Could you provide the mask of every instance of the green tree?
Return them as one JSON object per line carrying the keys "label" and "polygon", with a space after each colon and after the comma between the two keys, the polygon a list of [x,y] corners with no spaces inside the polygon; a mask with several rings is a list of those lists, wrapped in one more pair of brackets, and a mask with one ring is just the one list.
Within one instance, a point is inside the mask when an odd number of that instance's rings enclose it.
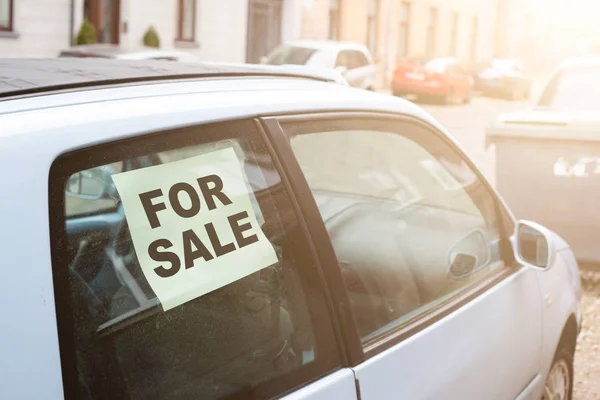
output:
{"label": "green tree", "polygon": [[79,45],[92,44],[96,43],[96,32],[94,27],[89,20],[85,18],[78,32],[76,39],[76,44]]}
{"label": "green tree", "polygon": [[150,26],[146,32],[143,37],[143,44],[148,47],[152,47],[159,48],[160,46],[160,40],[156,31],[154,27]]}

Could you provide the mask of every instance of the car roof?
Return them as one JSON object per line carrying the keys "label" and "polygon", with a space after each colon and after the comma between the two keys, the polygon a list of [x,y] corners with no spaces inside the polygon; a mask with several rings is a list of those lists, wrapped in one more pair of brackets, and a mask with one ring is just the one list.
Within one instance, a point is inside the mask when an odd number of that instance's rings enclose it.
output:
{"label": "car roof", "polygon": [[350,49],[354,50],[367,51],[366,46],[359,43],[344,41],[322,40],[292,40],[284,43],[284,45],[302,47],[319,50],[335,50]]}
{"label": "car roof", "polygon": [[33,95],[71,89],[79,89],[128,83],[185,79],[243,77],[280,77],[308,79],[341,83],[339,74],[331,71],[293,66],[274,66],[221,63],[187,63],[150,60],[133,60],[56,58],[58,59],[0,59],[0,100],[26,95]]}

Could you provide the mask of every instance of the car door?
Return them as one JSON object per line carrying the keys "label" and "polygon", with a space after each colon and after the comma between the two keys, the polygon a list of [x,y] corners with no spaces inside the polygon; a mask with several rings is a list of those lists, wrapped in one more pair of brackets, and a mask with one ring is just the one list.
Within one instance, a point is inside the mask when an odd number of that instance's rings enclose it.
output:
{"label": "car door", "polygon": [[[289,399],[323,400],[333,398],[356,399],[354,376],[345,359],[317,258],[295,205],[294,196],[281,176],[272,152],[252,119],[180,128],[146,135],[133,131],[128,140],[101,144],[67,153],[53,161],[49,176],[49,197],[52,240],[52,267],[65,398],[101,399],[106,398],[240,398],[267,399],[289,395]],[[123,126],[113,125],[113,129],[130,129],[136,125],[124,121]]]}
{"label": "car door", "polygon": [[353,365],[362,399],[497,399],[530,398],[540,382],[542,303],[534,271],[516,264],[508,241],[513,222],[486,181],[467,158],[444,135],[427,125],[394,116],[386,117],[347,113],[282,118],[267,123],[271,130],[283,129],[298,164],[288,168],[292,171],[300,169],[314,200],[315,213],[319,213],[330,241],[318,244],[335,252],[335,260],[328,266],[340,274],[346,298],[340,296],[340,304],[349,301],[362,356],[354,358]]}

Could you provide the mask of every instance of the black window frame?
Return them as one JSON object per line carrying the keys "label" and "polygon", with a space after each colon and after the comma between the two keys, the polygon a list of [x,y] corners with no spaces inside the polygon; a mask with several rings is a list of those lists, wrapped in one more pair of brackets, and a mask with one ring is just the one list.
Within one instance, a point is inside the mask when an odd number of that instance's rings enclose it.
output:
{"label": "black window frame", "polygon": [[[282,188],[287,192],[295,216],[305,238],[310,255],[314,261],[314,270],[306,273],[303,279],[308,279],[324,297],[327,307],[317,308],[309,300],[307,304],[317,347],[321,353],[314,362],[303,366],[269,381],[262,382],[252,388],[245,388],[241,396],[277,397],[288,393],[349,365],[341,339],[331,295],[326,284],[320,258],[308,231],[293,188],[271,143],[271,139],[257,119],[244,118],[233,120],[195,124],[187,126],[147,132],[139,132],[136,136],[122,138],[66,152],[56,157],[49,169],[48,186],[49,227],[54,294],[64,399],[77,399],[80,393],[78,378],[73,323],[73,310],[67,265],[69,259],[67,243],[64,188],[69,177],[75,172],[123,160],[229,138],[239,138],[241,133],[254,136],[266,147],[280,176]],[[159,304],[145,312],[150,315],[160,311]]]}
{"label": "black window frame", "polygon": [[181,42],[187,42],[194,43],[196,40],[196,34],[197,4],[197,0],[192,0],[192,12],[193,16],[192,21],[192,33],[191,37],[184,37],[185,11],[185,0],[178,0],[177,3],[178,8],[177,25],[177,30],[176,41]]}
{"label": "black window frame", "polygon": [[[365,111],[347,110],[343,111],[276,116],[264,119],[267,127],[274,136],[280,135],[284,138],[277,140],[278,152],[288,157],[287,163],[290,176],[297,191],[303,194],[305,213],[313,217],[309,221],[312,225],[313,237],[319,237],[322,250],[323,267],[333,294],[336,298],[340,323],[344,330],[355,329],[354,333],[345,332],[347,345],[353,346],[347,350],[352,366],[358,365],[365,360],[373,357],[415,335],[445,317],[468,304],[525,267],[516,261],[510,240],[515,228],[515,219],[496,192],[475,165],[466,155],[449,137],[427,122],[416,117],[400,114],[375,111]],[[491,195],[496,213],[499,234],[501,242],[500,246],[502,258],[505,262],[505,267],[469,288],[455,295],[420,314],[414,319],[391,327],[367,343],[361,343],[348,297],[329,235],[322,221],[318,207],[308,184],[294,155],[291,147],[290,138],[298,134],[318,131],[323,128],[323,124],[332,124],[335,129],[357,130],[357,125],[368,122],[370,130],[385,126],[382,132],[401,132],[399,125],[412,126],[427,130],[431,134],[444,142],[462,158]],[[287,124],[295,125],[292,132],[283,127]],[[317,131],[312,127],[318,126]],[[349,341],[347,337],[354,339]]]}
{"label": "black window frame", "polygon": [[0,32],[13,32],[14,28],[14,0],[4,0],[8,2],[8,23],[6,26],[2,25],[0,25]]}

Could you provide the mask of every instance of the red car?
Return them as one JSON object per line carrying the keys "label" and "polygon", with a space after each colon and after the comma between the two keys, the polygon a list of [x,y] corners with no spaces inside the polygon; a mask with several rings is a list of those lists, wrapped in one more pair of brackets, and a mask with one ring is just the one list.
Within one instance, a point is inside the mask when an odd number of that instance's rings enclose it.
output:
{"label": "red car", "polygon": [[461,67],[455,58],[436,58],[425,62],[416,60],[400,62],[396,67],[392,81],[391,87],[395,96],[416,95],[419,97],[433,97],[440,100],[445,104],[456,102],[468,103],[471,99],[474,81],[470,74]]}

